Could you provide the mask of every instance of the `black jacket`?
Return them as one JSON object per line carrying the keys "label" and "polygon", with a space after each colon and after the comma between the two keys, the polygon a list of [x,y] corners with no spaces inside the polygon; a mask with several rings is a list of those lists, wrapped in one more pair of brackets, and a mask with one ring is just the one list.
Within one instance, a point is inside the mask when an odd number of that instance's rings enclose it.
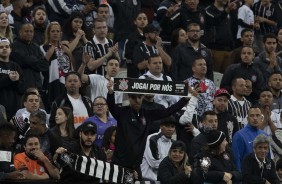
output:
{"label": "black jacket", "polygon": [[[54,127],[56,123],[55,120],[56,111],[58,107],[62,106],[66,106],[71,108],[72,110],[73,108],[71,102],[68,97],[67,94],[65,94],[60,97],[57,98],[52,104],[50,116],[49,121],[50,128]],[[87,110],[89,117],[93,116],[93,106],[91,101],[88,97],[84,96],[80,96],[82,97],[82,100]]]}
{"label": "black jacket", "polygon": [[117,127],[115,144],[116,148],[113,158],[113,162],[118,165],[129,168],[134,169],[138,169],[142,161],[144,149],[145,149],[146,139],[149,133],[149,128],[151,123],[156,120],[164,118],[168,116],[181,109],[185,105],[187,104],[187,99],[183,98],[173,105],[168,108],[164,109],[148,110],[141,108],[139,112],[134,111],[131,107],[127,106],[121,107],[115,105],[114,94],[108,94],[107,99],[107,103],[110,111],[113,116],[117,121]]}
{"label": "black jacket", "polygon": [[206,8],[205,15],[205,23],[206,21],[205,28],[205,33],[204,35],[206,43],[208,48],[215,50],[218,50],[231,51],[233,48],[234,43],[232,34],[231,29],[231,22],[229,14],[224,11],[225,10],[221,11],[219,10],[212,4]]}
{"label": "black jacket", "polygon": [[220,87],[223,88],[227,89],[231,94],[232,92],[231,84],[233,79],[238,78],[243,78],[243,79],[252,81],[253,86],[252,84],[253,91],[250,96],[256,101],[257,99],[258,101],[260,91],[266,86],[265,80],[264,79],[262,75],[262,71],[254,64],[246,65],[248,64],[243,63],[239,63],[237,64],[233,64],[231,65],[226,69],[221,81]]}
{"label": "black jacket", "polygon": [[114,41],[117,42],[124,40],[125,40],[128,35],[135,30],[135,27],[134,22],[137,15],[140,9],[141,5],[141,0],[137,0],[133,1],[129,0],[108,0],[108,3],[112,6],[113,10],[115,13],[114,28],[115,32],[115,36]]}
{"label": "black jacket", "polygon": [[170,157],[165,157],[160,164],[158,170],[158,175],[157,180],[161,182],[163,184],[188,184],[192,183],[188,177],[183,171],[183,173],[178,171],[174,164],[173,164],[169,158]]}
{"label": "black jacket", "polygon": [[263,168],[260,168],[260,167],[253,152],[245,157],[241,165],[242,167],[243,183],[246,184],[265,184],[266,180],[270,182],[272,184],[278,184],[280,183],[278,177],[277,177],[274,163],[272,160],[266,157],[265,160],[265,164],[263,164]]}
{"label": "black jacket", "polygon": [[172,77],[174,81],[182,81],[187,79],[188,78],[193,76],[192,68],[192,64],[197,57],[201,56],[205,59],[207,66],[207,72],[206,77],[211,80],[213,80],[213,64],[211,52],[205,45],[201,44],[200,45],[198,50],[196,52],[189,42],[185,43],[177,46],[174,52],[173,57],[173,66],[172,71],[173,69],[172,75],[173,73]]}
{"label": "black jacket", "polygon": [[192,139],[191,146],[191,151],[192,149],[191,154],[192,158],[199,153],[207,146],[207,141],[206,134],[201,128],[201,133],[197,135],[197,136]]}
{"label": "black jacket", "polygon": [[[199,180],[197,180],[199,184],[205,182],[209,183],[224,184],[227,182],[223,181],[223,177],[225,172],[233,174],[232,175],[232,182],[233,184],[237,184],[241,182],[242,176],[240,172],[237,169],[232,161],[232,157],[227,153],[225,152],[219,155],[216,155],[205,151],[197,155],[195,164],[194,165],[194,171],[193,169],[194,175],[196,175],[198,179]],[[206,168],[201,163],[206,161],[208,163]]]}
{"label": "black jacket", "polygon": [[221,131],[225,133],[226,139],[230,146],[231,146],[233,136],[239,129],[239,124],[237,120],[233,115],[226,111],[225,112],[219,113],[217,114],[218,122],[218,126],[217,130]]}
{"label": "black jacket", "polygon": [[12,51],[10,57],[13,61],[19,64],[23,71],[23,75],[25,79],[25,89],[31,87],[37,87],[41,92],[42,86],[42,80],[40,74],[40,72],[48,71],[49,67],[47,62],[42,53],[40,50],[39,46],[32,42],[30,43],[25,42],[19,39],[17,39],[12,45]]}
{"label": "black jacket", "polygon": [[[23,94],[25,89],[24,90],[25,83],[22,70],[17,63],[11,62],[0,62],[0,104],[4,106],[6,110],[7,115],[7,119],[10,120],[15,114],[20,107],[20,95],[22,95]],[[9,73],[12,71],[16,71],[19,73],[20,77],[18,81],[12,81],[9,77]]]}

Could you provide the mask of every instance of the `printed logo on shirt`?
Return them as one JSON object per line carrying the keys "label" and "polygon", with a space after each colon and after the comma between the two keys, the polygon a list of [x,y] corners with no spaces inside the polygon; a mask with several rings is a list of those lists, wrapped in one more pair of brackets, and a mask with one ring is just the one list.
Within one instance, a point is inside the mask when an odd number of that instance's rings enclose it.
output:
{"label": "printed logo on shirt", "polygon": [[0,68],[0,75],[1,73],[4,74],[8,74],[9,75],[11,71],[10,69],[8,70]]}

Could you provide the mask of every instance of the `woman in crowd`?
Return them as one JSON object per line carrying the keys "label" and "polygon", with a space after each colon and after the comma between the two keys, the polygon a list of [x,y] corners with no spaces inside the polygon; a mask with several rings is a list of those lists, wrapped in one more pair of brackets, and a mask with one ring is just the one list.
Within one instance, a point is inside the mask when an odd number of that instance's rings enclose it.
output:
{"label": "woman in crowd", "polygon": [[98,146],[101,147],[102,143],[102,140],[106,129],[112,126],[116,126],[117,122],[115,119],[109,116],[109,111],[107,103],[105,98],[101,96],[99,96],[95,98],[93,102],[93,111],[95,115],[86,119],[84,122],[88,122],[89,121],[95,123],[97,127],[97,137],[94,143]]}
{"label": "woman in crowd", "polygon": [[9,25],[8,16],[8,14],[4,12],[0,12],[0,38],[7,38],[10,42],[11,44],[13,41],[13,34],[11,29]]}
{"label": "woman in crowd", "polygon": [[65,106],[61,107],[60,107],[57,109],[55,118],[56,124],[51,130],[57,135],[62,138],[61,139],[63,144],[62,147],[66,148],[67,150],[72,151],[74,145],[76,141],[75,136],[74,119],[72,109],[68,107],[63,107]]}
{"label": "woman in crowd", "polygon": [[136,18],[135,19],[134,23],[136,26],[136,31],[129,35],[128,39],[126,40],[125,47],[124,55],[127,61],[127,76],[130,77],[134,78],[138,78],[138,70],[136,66],[132,63],[134,47],[145,40],[145,38],[143,34],[143,29],[148,25],[148,21],[147,16],[144,12],[139,12]]}
{"label": "woman in crowd", "polygon": [[81,64],[82,62],[83,49],[84,45],[89,41],[86,39],[85,28],[85,24],[84,15],[77,11],[73,11],[75,12],[72,12],[69,19],[68,19],[63,27],[63,31],[62,42],[67,44],[69,49],[72,53],[75,59],[75,64],[74,68],[77,70]]}
{"label": "woman in crowd", "polygon": [[191,168],[188,164],[188,157],[186,153],[185,154],[186,148],[185,144],[181,141],[177,141],[172,144],[172,145],[169,151],[168,156],[163,159],[159,166],[158,171],[158,181],[159,181],[163,184],[187,184],[192,183],[191,180],[191,173],[192,169]]}
{"label": "woman in crowd", "polygon": [[202,183],[231,184],[240,183],[242,177],[240,173],[236,168],[229,153],[226,150],[228,142],[227,143],[226,138],[223,132],[216,130],[211,130],[207,135],[207,148],[202,152],[196,155],[195,166],[194,171],[196,176],[195,177],[199,183],[204,182]]}
{"label": "woman in crowd", "polygon": [[171,39],[170,56],[172,57],[174,53],[175,48],[180,44],[182,44],[186,42],[187,40],[187,35],[185,30],[181,28],[178,28],[176,29],[172,32]]}
{"label": "woman in crowd", "polygon": [[105,152],[107,157],[107,161],[110,162],[111,162],[113,155],[113,154],[115,150],[115,144],[116,128],[118,127],[114,126],[112,126],[110,127],[105,130],[103,138],[101,148],[102,146],[102,148]]}
{"label": "woman in crowd", "polygon": [[57,22],[51,22],[47,27],[45,33],[45,39],[44,44],[40,47],[46,59],[49,64],[49,74],[46,75],[49,77],[46,77],[47,81],[44,81],[43,87],[48,90],[48,94],[49,104],[51,104],[57,97],[65,92],[65,75],[69,72],[73,70],[72,58],[73,58],[72,54],[67,45],[61,44],[61,37],[62,33],[60,24]]}
{"label": "woman in crowd", "polygon": [[274,162],[269,158],[267,156],[269,152],[270,142],[270,138],[262,134],[260,134],[254,139],[253,144],[253,153],[250,154],[245,157],[242,163],[242,167],[243,183],[246,184],[250,183],[255,184],[278,184],[280,183],[276,173],[275,166]]}

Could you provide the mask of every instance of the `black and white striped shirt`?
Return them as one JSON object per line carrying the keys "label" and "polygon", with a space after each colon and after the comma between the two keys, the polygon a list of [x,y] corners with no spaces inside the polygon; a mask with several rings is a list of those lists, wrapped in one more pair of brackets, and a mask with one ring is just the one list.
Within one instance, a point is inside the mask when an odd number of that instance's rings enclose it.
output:
{"label": "black and white striped shirt", "polygon": [[[276,12],[274,7],[273,4],[269,3],[271,4],[267,7],[265,7],[261,5],[261,1],[259,1],[253,5],[253,11],[255,16],[258,16],[263,17],[270,20],[277,22]],[[264,22],[262,23],[260,23],[260,28],[259,30],[255,30],[255,34],[263,35],[267,33],[275,33],[275,32],[277,28],[274,26],[272,26]]]}
{"label": "black and white striped shirt", "polygon": [[238,122],[240,127],[238,128],[242,129],[248,122],[247,123],[247,118],[248,110],[249,110],[251,106],[251,102],[244,98],[244,100],[242,101],[237,100],[232,94],[231,97],[228,102],[228,112],[230,112],[236,118]]}
{"label": "black and white striped shirt", "polygon": [[[99,42],[95,35],[92,40],[91,40],[86,44],[84,48],[84,52],[88,53],[89,56],[95,60],[102,57],[108,53],[108,49],[113,46],[113,41],[109,39],[105,38],[105,43],[103,44],[99,43]],[[105,74],[105,70],[106,62],[104,62],[101,66],[96,69],[92,71],[90,71],[86,66],[85,70],[85,74],[99,74],[104,76]]]}

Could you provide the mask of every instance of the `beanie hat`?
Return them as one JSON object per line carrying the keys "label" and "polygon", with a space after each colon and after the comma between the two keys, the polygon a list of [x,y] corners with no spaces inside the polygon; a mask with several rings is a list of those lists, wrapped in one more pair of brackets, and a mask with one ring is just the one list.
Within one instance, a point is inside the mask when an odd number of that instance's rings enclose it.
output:
{"label": "beanie hat", "polygon": [[224,133],[221,131],[215,130],[211,130],[207,135],[207,143],[209,147],[214,147],[212,148],[219,146],[224,140],[226,138]]}
{"label": "beanie hat", "polygon": [[175,149],[179,149],[183,151],[186,151],[186,146],[184,142],[180,141],[174,141],[171,146],[170,149],[170,150]]}

